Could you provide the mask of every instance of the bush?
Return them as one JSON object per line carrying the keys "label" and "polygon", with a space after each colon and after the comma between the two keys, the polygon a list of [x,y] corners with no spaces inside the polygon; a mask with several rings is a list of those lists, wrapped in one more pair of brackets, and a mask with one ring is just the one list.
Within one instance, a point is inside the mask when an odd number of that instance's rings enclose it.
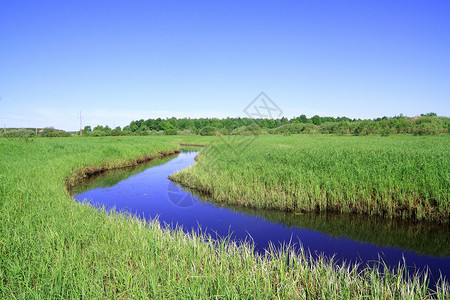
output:
{"label": "bush", "polygon": [[343,122],[338,122],[335,130],[335,134],[342,135],[346,135],[350,134],[351,130],[351,125],[349,121],[341,121]]}
{"label": "bush", "polygon": [[441,129],[438,124],[432,123],[420,123],[412,128],[412,133],[415,135],[433,135],[438,134],[442,131],[442,127]]}
{"label": "bush", "polygon": [[4,133],[2,133],[1,132],[0,137],[11,138],[17,138],[15,137],[22,138],[27,138],[31,137],[36,136],[35,132],[34,131],[29,129],[22,128],[20,129],[16,129],[10,130]]}
{"label": "bush", "polygon": [[165,135],[165,131],[161,130],[155,130],[153,131],[149,131],[151,132],[145,131],[146,132],[142,132],[138,135],[153,135],[151,136],[155,135],[159,136],[160,135]]}
{"label": "bush", "polygon": [[268,131],[264,130],[259,126],[255,124],[254,124],[247,126],[243,126],[235,129],[230,132],[229,134],[234,135],[242,135],[253,136],[257,135],[266,134],[267,132]]}
{"label": "bush", "polygon": [[195,131],[194,131],[190,129],[185,129],[178,132],[179,135],[194,135],[196,134]]}
{"label": "bush", "polygon": [[178,133],[179,132],[175,129],[166,129],[164,132],[165,135],[177,135]]}
{"label": "bush", "polygon": [[297,134],[302,132],[304,128],[304,124],[301,124],[298,123],[294,124],[287,124],[274,128],[269,131],[272,134]]}
{"label": "bush", "polygon": [[446,125],[443,120],[440,119],[440,118],[428,116],[422,116],[415,119],[414,120],[411,131],[414,135],[433,135],[441,133],[447,132]]}
{"label": "bush", "polygon": [[286,124],[270,130],[269,133],[274,134],[281,134],[285,135],[296,134],[309,134],[316,133],[318,126],[315,125],[310,123],[295,123],[293,124]]}
{"label": "bush", "polygon": [[92,131],[89,135],[89,136],[96,137],[106,136],[106,133],[103,131],[99,130],[96,130]]}
{"label": "bush", "polygon": [[13,138],[28,138],[33,137],[35,136],[35,132],[34,130],[21,128],[22,129],[16,129],[8,131],[5,133],[0,134],[0,137]]}
{"label": "bush", "polygon": [[71,134],[62,130],[58,130],[50,127],[46,128],[44,128],[38,135],[41,137],[70,137],[71,135]]}
{"label": "bush", "polygon": [[386,128],[381,131],[381,135],[384,136],[388,136],[394,133],[394,129],[393,129],[389,127]]}
{"label": "bush", "polygon": [[218,130],[214,127],[210,126],[205,126],[207,127],[202,128],[199,132],[200,135],[205,136],[212,136],[216,135],[217,131]]}

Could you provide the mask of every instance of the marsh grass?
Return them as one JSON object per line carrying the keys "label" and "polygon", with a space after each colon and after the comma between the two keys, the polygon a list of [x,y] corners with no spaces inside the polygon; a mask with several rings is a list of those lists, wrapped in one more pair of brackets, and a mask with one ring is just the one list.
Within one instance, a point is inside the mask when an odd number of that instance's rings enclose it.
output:
{"label": "marsh grass", "polygon": [[55,298],[59,299],[124,298],[191,298],[259,298],[264,299],[349,298],[392,298],[423,299],[429,297],[445,299],[449,296],[448,284],[443,283],[434,291],[429,289],[422,276],[403,277],[400,273],[383,273],[369,267],[361,271],[349,266],[338,264],[327,258],[313,259],[306,252],[294,253],[288,250],[270,251],[264,257],[255,254],[251,245],[237,245],[227,239],[216,241],[201,233],[186,234],[181,230],[163,229],[157,221],[146,222],[128,214],[94,208],[90,205],[77,203],[66,191],[65,178],[88,166],[104,166],[119,167],[144,156],[152,155],[157,157],[158,152],[176,150],[179,146],[169,137],[123,137],[111,138],[36,139],[26,143],[21,140],[0,140],[0,298]]}
{"label": "marsh grass", "polygon": [[251,146],[238,151],[228,151],[229,145],[218,144],[207,148],[199,154],[196,164],[171,176],[172,180],[210,195],[215,201],[255,208],[276,209],[287,211],[328,211],[351,212],[392,217],[448,223],[450,214],[450,202],[449,198],[450,184],[450,136],[446,134],[432,137],[417,137],[408,135],[387,137],[375,136],[363,137],[323,136],[261,136],[254,140]]}

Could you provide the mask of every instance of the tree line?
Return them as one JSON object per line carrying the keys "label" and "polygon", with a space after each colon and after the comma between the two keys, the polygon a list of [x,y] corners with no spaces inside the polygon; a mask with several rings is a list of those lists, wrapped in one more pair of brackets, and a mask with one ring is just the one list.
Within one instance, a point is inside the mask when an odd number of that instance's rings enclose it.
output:
{"label": "tree line", "polygon": [[161,134],[170,135],[180,134],[217,135],[229,135],[237,134],[244,135],[267,134],[345,134],[362,135],[379,134],[384,135],[408,133],[418,135],[428,135],[450,132],[450,118],[444,117],[439,117],[433,112],[416,117],[408,117],[401,115],[393,117],[385,117],[368,120],[352,119],[345,117],[321,117],[317,115],[309,118],[304,115],[290,119],[285,117],[278,119],[229,118],[222,119],[214,118],[173,118],[142,119],[133,121],[122,129],[118,127],[112,129],[107,126],[97,126],[93,129],[89,126],[85,127],[83,134],[88,136],[115,135],[157,135]]}
{"label": "tree line", "polygon": [[[248,135],[271,134],[328,134],[351,135],[366,135],[379,134],[383,135],[400,134],[430,135],[450,132],[450,118],[437,116],[434,112],[415,117],[407,117],[402,115],[391,117],[385,117],[373,119],[352,119],[345,117],[321,117],[317,115],[309,118],[304,115],[290,119],[284,117],[279,119],[228,118],[223,119],[213,118],[172,118],[142,119],[134,121],[123,128],[119,127],[111,128],[107,126],[98,125],[93,128],[86,125],[82,131],[82,136],[112,136],[135,135],[174,135],[178,134],[187,135]],[[0,133],[0,137],[36,137],[36,130],[32,129],[20,128]],[[38,131],[37,136],[48,137],[79,135],[79,132],[67,132],[51,128],[45,128]]]}

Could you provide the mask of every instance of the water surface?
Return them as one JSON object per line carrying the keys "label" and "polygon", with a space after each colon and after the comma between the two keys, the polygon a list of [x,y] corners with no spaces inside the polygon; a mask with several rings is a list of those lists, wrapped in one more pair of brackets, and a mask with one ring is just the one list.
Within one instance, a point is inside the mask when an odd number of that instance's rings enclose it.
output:
{"label": "water surface", "polygon": [[88,202],[95,206],[104,206],[108,209],[130,212],[148,220],[158,217],[162,225],[171,227],[182,226],[184,231],[200,230],[208,233],[215,237],[224,237],[230,235],[237,240],[253,240],[256,251],[263,253],[271,244],[277,247],[283,244],[301,245],[313,253],[322,253],[329,256],[334,255],[336,260],[368,263],[372,263],[380,258],[389,266],[394,268],[404,260],[411,271],[427,267],[431,271],[433,284],[441,273],[450,279],[450,230],[448,225],[439,225],[422,222],[415,223],[398,220],[388,220],[384,218],[349,214],[317,213],[298,214],[275,211],[251,209],[232,206],[219,206],[212,203],[209,199],[182,188],[169,180],[168,176],[193,164],[197,152],[183,152],[175,157],[154,161],[149,164],[128,170],[122,170],[106,173],[79,186],[73,191],[77,200]]}

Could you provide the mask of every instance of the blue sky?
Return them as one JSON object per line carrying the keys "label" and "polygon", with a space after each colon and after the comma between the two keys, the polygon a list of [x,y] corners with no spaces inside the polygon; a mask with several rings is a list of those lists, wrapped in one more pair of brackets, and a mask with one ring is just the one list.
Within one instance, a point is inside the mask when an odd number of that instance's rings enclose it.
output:
{"label": "blue sky", "polygon": [[133,120],[161,117],[228,117],[245,116],[243,110],[262,90],[271,97],[289,118],[300,115],[343,116],[354,118],[370,118],[403,114],[411,116],[431,112],[450,117],[450,1],[79,1],[44,1],[0,0],[0,125],[10,127],[54,127],[69,130],[79,129],[79,112],[83,111],[83,125],[124,126]]}

